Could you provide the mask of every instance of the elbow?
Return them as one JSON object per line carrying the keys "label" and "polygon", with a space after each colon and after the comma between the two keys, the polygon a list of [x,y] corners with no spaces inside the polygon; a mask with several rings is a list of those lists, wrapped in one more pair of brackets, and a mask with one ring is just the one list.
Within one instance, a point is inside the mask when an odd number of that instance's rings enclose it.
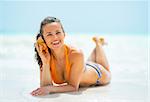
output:
{"label": "elbow", "polygon": [[73,90],[74,92],[75,90],[75,92],[79,90],[79,86],[73,86],[72,84]]}
{"label": "elbow", "polygon": [[78,91],[79,89],[79,87],[75,87],[74,91]]}

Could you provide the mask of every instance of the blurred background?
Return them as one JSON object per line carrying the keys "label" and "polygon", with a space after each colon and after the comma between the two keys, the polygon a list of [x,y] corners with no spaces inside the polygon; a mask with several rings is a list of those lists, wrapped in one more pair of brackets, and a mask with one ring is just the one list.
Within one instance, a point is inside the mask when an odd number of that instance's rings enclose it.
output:
{"label": "blurred background", "polygon": [[62,22],[64,26],[66,31],[69,33],[91,33],[96,32],[94,33],[117,34],[144,34],[146,35],[148,31],[148,4],[147,0],[80,0],[76,0],[78,1],[72,0],[38,0],[2,0],[0,3],[0,24],[1,22],[0,28],[0,32],[3,33],[29,33],[33,34],[37,32],[38,32],[39,27],[40,23],[45,17],[49,16],[53,16],[59,18]]}

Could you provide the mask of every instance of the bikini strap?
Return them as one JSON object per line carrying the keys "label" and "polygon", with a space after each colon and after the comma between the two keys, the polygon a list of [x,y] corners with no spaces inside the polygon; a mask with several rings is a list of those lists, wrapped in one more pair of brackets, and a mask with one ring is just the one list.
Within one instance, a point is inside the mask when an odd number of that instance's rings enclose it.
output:
{"label": "bikini strap", "polygon": [[65,45],[65,53],[66,65],[66,71],[67,75],[67,79],[68,81],[70,77],[70,73],[71,67],[70,69],[71,65],[70,67],[69,56],[69,49],[67,45]]}

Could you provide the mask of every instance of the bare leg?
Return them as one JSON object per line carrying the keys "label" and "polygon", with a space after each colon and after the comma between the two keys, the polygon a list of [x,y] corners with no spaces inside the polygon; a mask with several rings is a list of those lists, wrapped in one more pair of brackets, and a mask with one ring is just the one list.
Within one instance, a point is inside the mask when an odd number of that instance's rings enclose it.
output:
{"label": "bare leg", "polygon": [[[107,59],[104,52],[102,48],[103,43],[104,45],[104,39],[102,43],[102,41],[99,41],[99,39],[95,37],[93,38],[95,39],[93,39],[96,45],[96,46],[93,50],[89,58],[88,57],[88,61],[90,61],[100,64],[101,68],[100,66],[102,74],[102,75],[100,79],[99,80],[102,86],[103,85],[107,84],[109,83],[111,79],[111,75]],[[98,76],[96,72],[95,73],[95,69],[91,68],[87,68],[83,74],[81,78],[81,80],[80,85],[82,86],[86,86],[95,84],[95,83],[98,78]],[[90,79],[89,77],[90,75]]]}
{"label": "bare leg", "polygon": [[92,52],[89,58],[88,57],[88,61],[92,61],[97,63],[101,65],[105,68],[106,68],[107,71],[110,71],[108,62],[103,49],[102,46],[104,44],[104,40],[100,40],[99,38],[95,37],[93,39],[96,45],[96,46]]}
{"label": "bare leg", "polygon": [[96,62],[96,54],[95,47],[87,60],[88,61]]}

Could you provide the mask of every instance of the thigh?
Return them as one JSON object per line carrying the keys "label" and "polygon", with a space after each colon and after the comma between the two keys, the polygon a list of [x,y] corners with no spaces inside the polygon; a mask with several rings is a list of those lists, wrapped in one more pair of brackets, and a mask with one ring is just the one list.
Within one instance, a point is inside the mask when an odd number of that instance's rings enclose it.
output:
{"label": "thigh", "polygon": [[81,77],[80,84],[80,86],[89,86],[94,85],[97,79],[97,75],[94,69],[92,68],[87,68],[87,66],[83,73]]}
{"label": "thigh", "polygon": [[[100,64],[93,62],[86,62],[89,64],[93,66],[93,67],[90,68],[96,71],[95,72],[97,76],[95,82],[96,85],[103,85],[108,83],[109,82],[110,82],[111,77],[111,73],[110,72],[105,69],[107,68],[105,68]],[[101,82],[98,84],[97,81]]]}

